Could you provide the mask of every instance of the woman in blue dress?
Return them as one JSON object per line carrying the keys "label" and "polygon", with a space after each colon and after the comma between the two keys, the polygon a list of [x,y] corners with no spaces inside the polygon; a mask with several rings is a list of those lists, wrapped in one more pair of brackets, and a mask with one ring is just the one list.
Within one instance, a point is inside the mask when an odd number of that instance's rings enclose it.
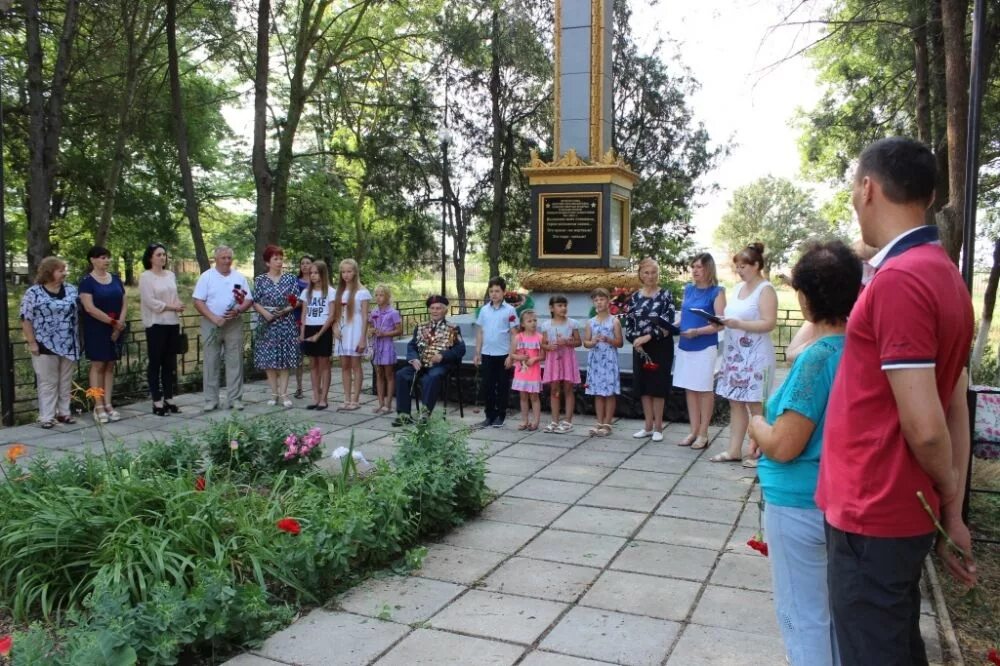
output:
{"label": "woman in blue dress", "polygon": [[258,276],[254,283],[254,307],[261,319],[256,335],[254,347],[254,363],[257,368],[265,370],[272,395],[266,404],[273,406],[279,403],[287,408],[294,406],[288,395],[289,370],[301,364],[301,352],[298,339],[298,332],[292,312],[296,309],[291,303],[293,296],[296,301],[299,293],[296,276],[282,272],[284,257],[282,248],[268,244],[263,253],[263,258],[268,267],[268,272]]}
{"label": "woman in blue dress", "polygon": [[86,358],[90,361],[89,382],[91,388],[102,389],[103,396],[95,399],[94,417],[101,423],[120,420],[121,416],[114,408],[112,398],[115,365],[121,354],[126,335],[127,297],[124,285],[118,277],[108,271],[111,255],[109,249],[94,245],[87,254],[92,269],[82,279],[79,286],[79,297],[83,310],[82,321],[84,350]]}

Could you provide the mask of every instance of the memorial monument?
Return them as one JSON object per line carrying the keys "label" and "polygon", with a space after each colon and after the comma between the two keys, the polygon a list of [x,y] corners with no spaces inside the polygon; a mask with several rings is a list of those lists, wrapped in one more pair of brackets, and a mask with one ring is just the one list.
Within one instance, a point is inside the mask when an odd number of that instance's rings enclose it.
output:
{"label": "memorial monument", "polygon": [[628,268],[630,253],[630,207],[632,190],[639,176],[612,150],[612,72],[613,0],[555,0],[554,50],[555,54],[553,160],[545,163],[534,150],[530,164],[521,171],[529,177],[532,204],[531,263],[534,270],[522,274],[520,284],[530,290],[540,314],[547,315],[548,294],[564,292],[570,300],[570,316],[583,317],[590,308],[589,291],[597,286],[637,288],[638,279]]}

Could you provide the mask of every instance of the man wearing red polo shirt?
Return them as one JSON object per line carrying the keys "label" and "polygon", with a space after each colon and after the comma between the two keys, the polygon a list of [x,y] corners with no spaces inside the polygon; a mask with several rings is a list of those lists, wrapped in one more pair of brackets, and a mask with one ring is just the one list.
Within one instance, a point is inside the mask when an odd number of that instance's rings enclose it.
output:
{"label": "man wearing red polo shirt", "polygon": [[874,143],[862,153],[853,186],[853,201],[865,243],[881,249],[870,261],[877,271],[855,304],[848,324],[845,348],[828,405],[816,500],[827,521],[828,575],[834,624],[842,663],[854,666],[928,664],[919,626],[921,566],[934,542],[934,524],[916,495],[921,491],[953,540],[966,552],[964,560],[939,545],[938,549],[952,574],[964,584],[975,584],[969,533],[960,516],[969,448],[965,366],[974,326],[970,297],[958,271],[940,245],[936,226],[925,226],[925,212],[934,199],[935,158],[927,146],[905,138],[890,138]]}

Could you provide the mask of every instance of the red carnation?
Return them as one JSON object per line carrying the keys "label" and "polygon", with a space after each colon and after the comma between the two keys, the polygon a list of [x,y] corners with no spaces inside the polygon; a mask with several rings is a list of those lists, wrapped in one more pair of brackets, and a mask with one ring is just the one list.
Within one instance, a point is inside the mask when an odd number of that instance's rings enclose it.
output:
{"label": "red carnation", "polygon": [[755,538],[752,538],[747,541],[747,545],[752,549],[760,553],[766,557],[768,556],[768,544],[759,539]]}
{"label": "red carnation", "polygon": [[287,296],[287,301],[290,307],[295,308],[298,304],[298,300],[297,295],[291,294]]}
{"label": "red carnation", "polygon": [[12,636],[8,635],[0,637],[0,656],[4,657],[8,657],[12,649],[13,643]]}
{"label": "red carnation", "polygon": [[293,535],[299,535],[301,531],[301,527],[299,522],[293,518],[283,518],[277,521],[276,525],[278,529]]}
{"label": "red carnation", "polygon": [[508,321],[511,322],[515,322],[517,318],[516,317],[515,315],[510,315]]}
{"label": "red carnation", "polygon": [[200,492],[205,490],[206,486],[206,481],[204,477],[199,476],[195,481],[194,488],[195,486],[195,490]]}
{"label": "red carnation", "polygon": [[997,649],[991,649],[987,656],[988,661],[996,666],[1000,666],[1000,653],[998,653]]}
{"label": "red carnation", "polygon": [[642,365],[644,370],[650,371],[654,371],[660,368],[659,364],[654,362],[647,362]]}
{"label": "red carnation", "polygon": [[108,316],[110,320],[109,324],[113,326],[117,324],[118,320],[118,316],[116,312],[108,312],[107,315]]}

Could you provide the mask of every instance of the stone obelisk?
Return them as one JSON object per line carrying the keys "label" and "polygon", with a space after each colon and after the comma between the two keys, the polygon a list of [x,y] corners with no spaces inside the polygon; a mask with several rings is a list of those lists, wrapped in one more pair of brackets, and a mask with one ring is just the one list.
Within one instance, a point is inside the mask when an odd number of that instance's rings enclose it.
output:
{"label": "stone obelisk", "polygon": [[531,262],[534,270],[521,276],[521,284],[532,291],[536,301],[546,293],[563,292],[572,297],[597,287],[635,287],[638,283],[634,273],[621,270],[628,266],[630,253],[630,206],[632,190],[639,177],[613,152],[612,19],[612,0],[555,0],[555,58],[553,160],[548,163],[533,152],[531,163],[523,169],[530,181],[532,205]]}

